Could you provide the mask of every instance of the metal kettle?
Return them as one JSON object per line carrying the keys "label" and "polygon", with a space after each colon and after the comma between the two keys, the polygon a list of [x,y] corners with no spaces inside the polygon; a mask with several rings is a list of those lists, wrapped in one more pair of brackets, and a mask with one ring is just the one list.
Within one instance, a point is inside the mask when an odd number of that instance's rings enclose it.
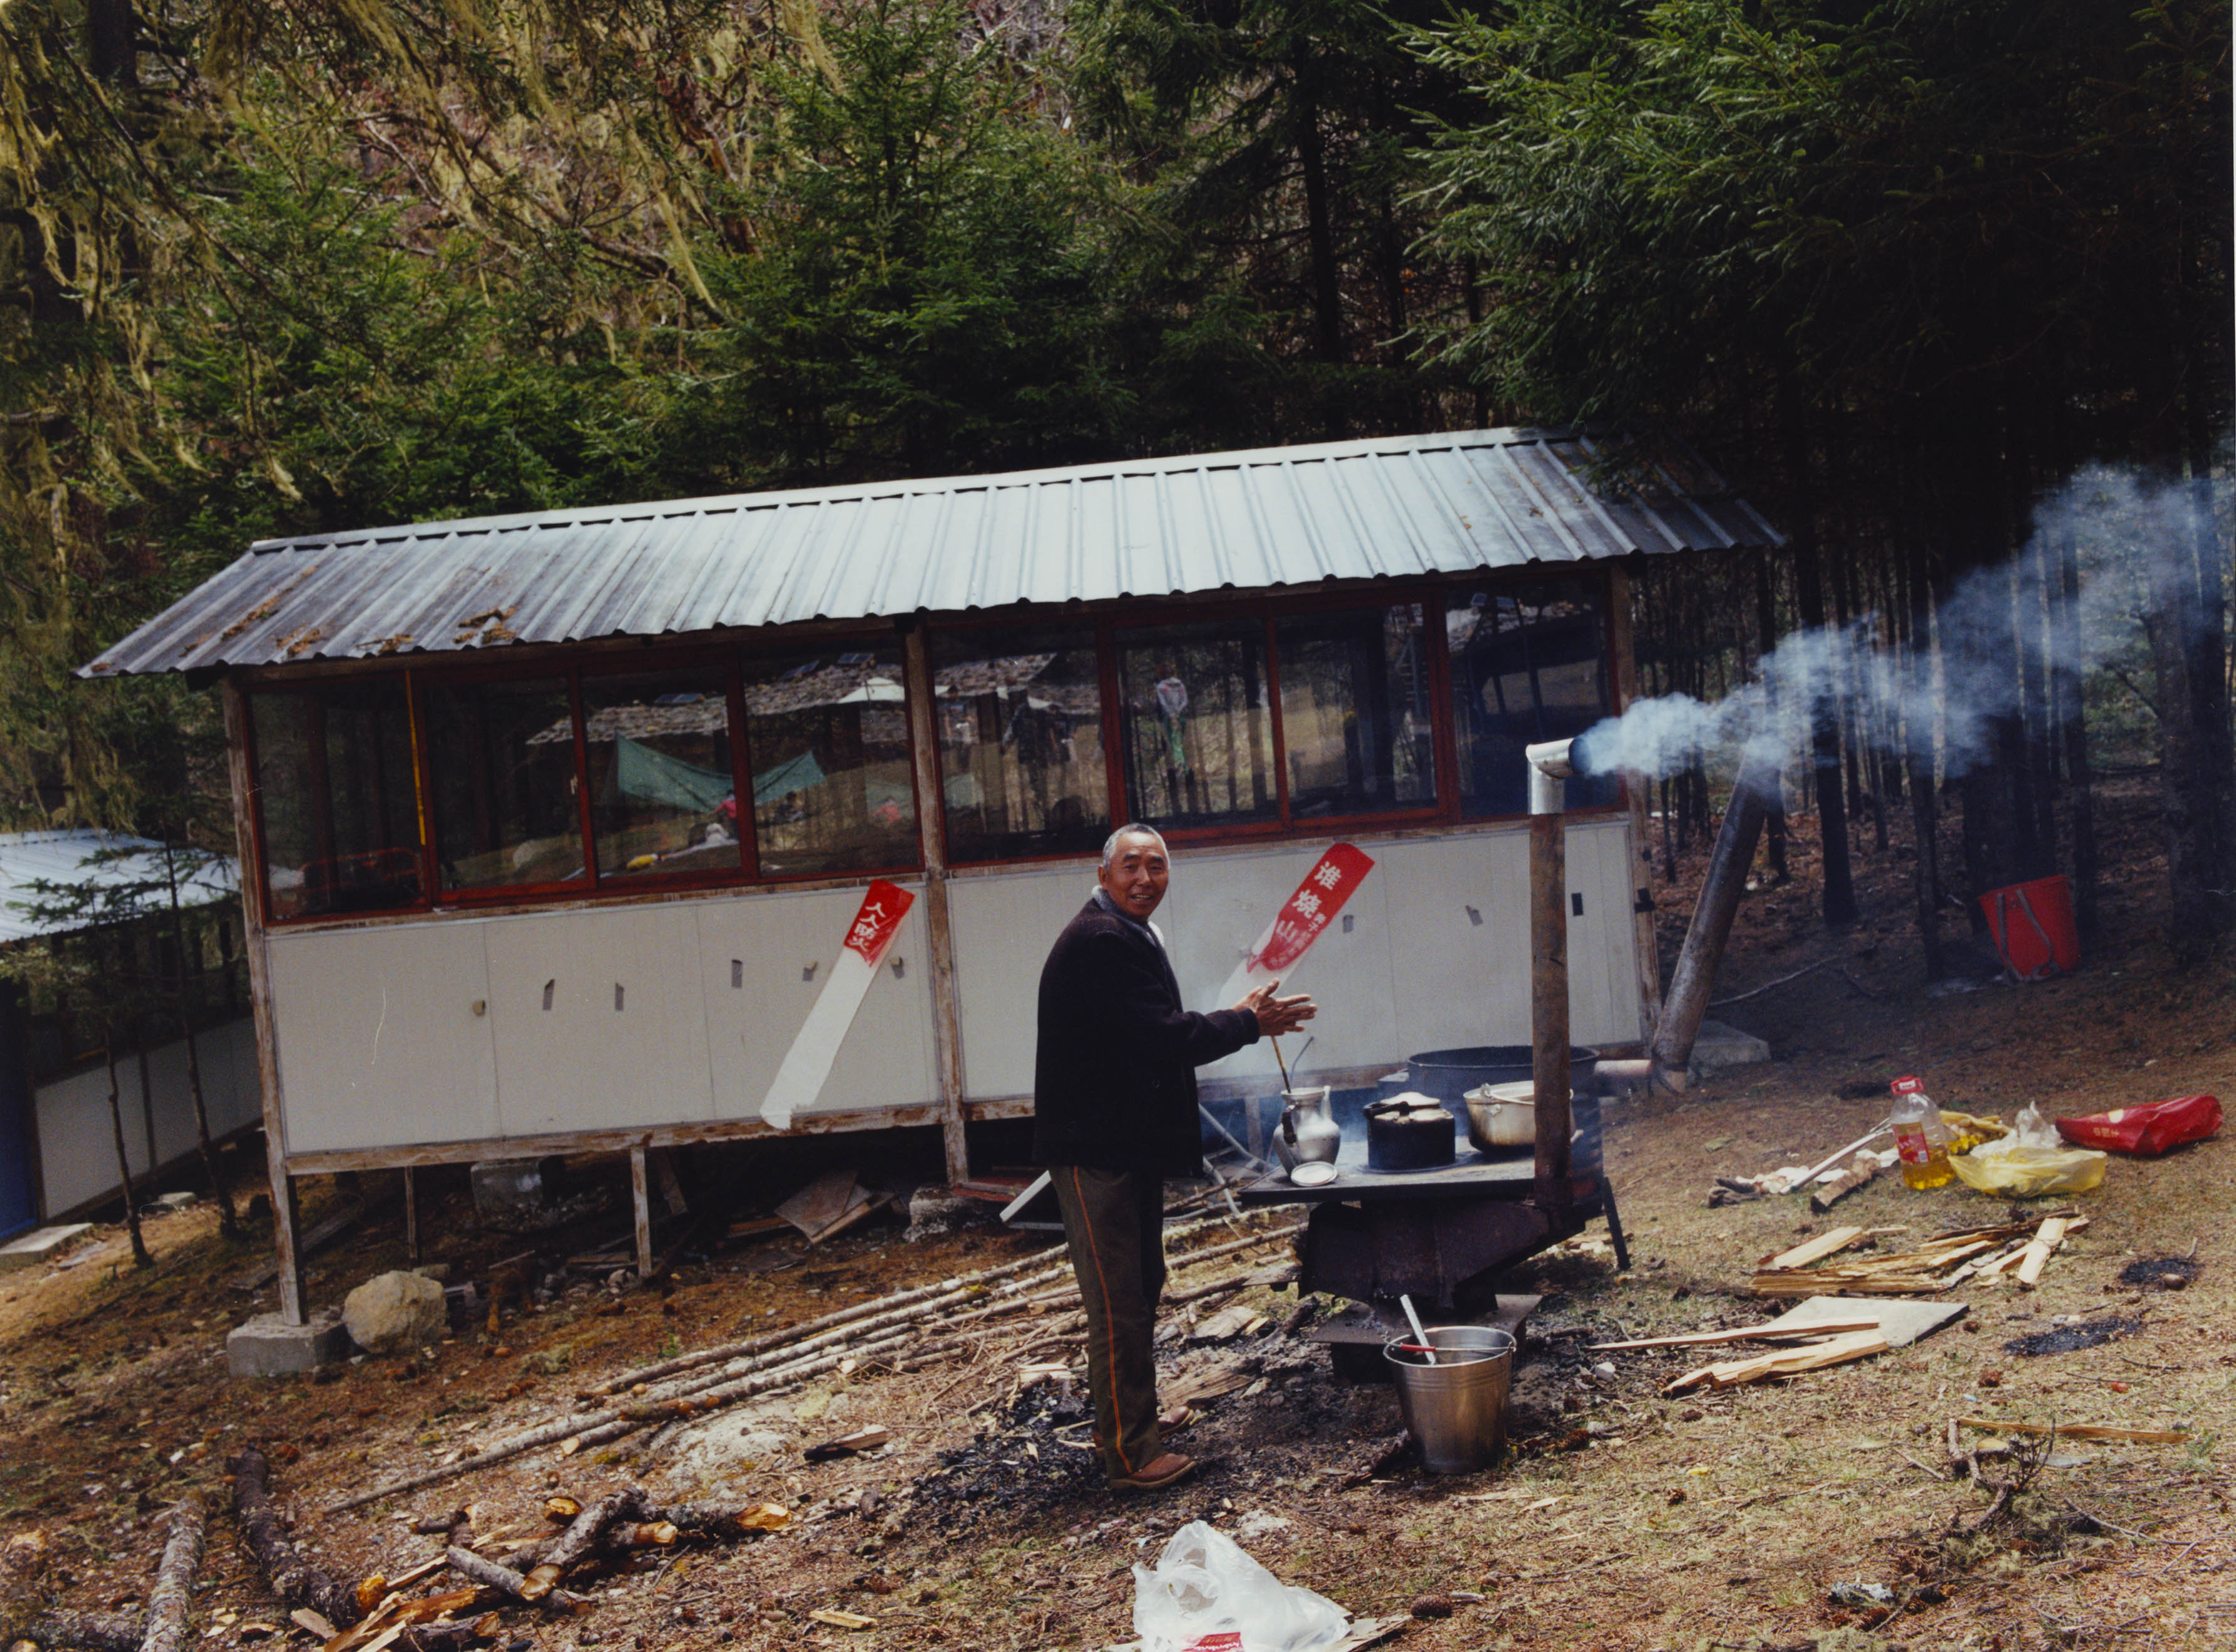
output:
{"label": "metal kettle", "polygon": [[1299,1162],[1335,1162],[1343,1139],[1341,1129],[1328,1111],[1331,1086],[1282,1091],[1284,1104],[1280,1122],[1273,1139],[1275,1153],[1285,1169],[1292,1169]]}

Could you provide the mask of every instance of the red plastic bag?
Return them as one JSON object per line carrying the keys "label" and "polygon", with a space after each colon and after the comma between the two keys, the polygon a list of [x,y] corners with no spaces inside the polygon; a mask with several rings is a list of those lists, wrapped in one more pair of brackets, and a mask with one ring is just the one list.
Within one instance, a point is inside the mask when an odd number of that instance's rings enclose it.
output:
{"label": "red plastic bag", "polygon": [[2068,1142],[2080,1146],[2155,1156],[2175,1146],[2211,1136],[2222,1124],[2222,1110],[2213,1096],[2193,1096],[2075,1118],[2056,1119],[2057,1130]]}

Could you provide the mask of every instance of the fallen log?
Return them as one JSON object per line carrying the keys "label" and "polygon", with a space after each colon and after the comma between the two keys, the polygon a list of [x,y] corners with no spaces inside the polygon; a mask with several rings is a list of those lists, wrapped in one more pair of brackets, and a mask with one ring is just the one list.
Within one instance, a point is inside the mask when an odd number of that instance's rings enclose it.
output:
{"label": "fallen log", "polygon": [[462,1546],[453,1545],[444,1554],[452,1569],[477,1584],[534,1604],[548,1611],[571,1612],[589,1603],[587,1597],[554,1587],[540,1592],[531,1592],[528,1578]]}
{"label": "fallen log", "polygon": [[149,1595],[142,1652],[177,1652],[187,1633],[193,1584],[202,1558],[207,1510],[200,1493],[193,1493],[175,1505],[169,1517],[170,1531]]}
{"label": "fallen log", "polygon": [[233,1478],[233,1506],[243,1536],[273,1596],[291,1605],[310,1607],[339,1627],[347,1628],[362,1616],[352,1589],[306,1560],[293,1546],[271,1500],[269,1487],[270,1465],[263,1452],[252,1445],[227,1460],[227,1470]]}
{"label": "fallen log", "polygon": [[[648,1497],[641,1488],[632,1487],[609,1494],[585,1507],[569,1525],[547,1545],[529,1578],[531,1583],[548,1570],[552,1582],[592,1553],[610,1526],[623,1520],[633,1526],[647,1514]],[[543,1583],[537,1594],[549,1591],[550,1582]]]}
{"label": "fallen log", "polygon": [[136,1613],[99,1614],[68,1612],[48,1612],[32,1619],[24,1629],[23,1638],[59,1652],[63,1649],[82,1649],[84,1652],[136,1652],[146,1633],[146,1616]]}

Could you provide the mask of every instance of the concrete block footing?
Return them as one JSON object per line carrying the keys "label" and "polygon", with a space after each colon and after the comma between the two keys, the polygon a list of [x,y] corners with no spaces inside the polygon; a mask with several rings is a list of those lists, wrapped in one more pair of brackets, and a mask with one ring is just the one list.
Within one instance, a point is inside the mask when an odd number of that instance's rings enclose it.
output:
{"label": "concrete block footing", "polygon": [[1696,1037],[1690,1063],[1693,1071],[1703,1076],[1731,1068],[1769,1062],[1772,1056],[1766,1041],[1717,1021],[1704,1020]]}
{"label": "concrete block footing", "polygon": [[301,1373],[348,1358],[354,1350],[338,1309],[327,1308],[313,1315],[306,1325],[291,1326],[276,1313],[256,1315],[227,1333],[226,1345],[228,1374],[234,1377],[272,1377]]}
{"label": "concrete block footing", "polygon": [[48,1260],[65,1245],[90,1230],[90,1223],[72,1223],[36,1229],[0,1246],[0,1272],[29,1267]]}

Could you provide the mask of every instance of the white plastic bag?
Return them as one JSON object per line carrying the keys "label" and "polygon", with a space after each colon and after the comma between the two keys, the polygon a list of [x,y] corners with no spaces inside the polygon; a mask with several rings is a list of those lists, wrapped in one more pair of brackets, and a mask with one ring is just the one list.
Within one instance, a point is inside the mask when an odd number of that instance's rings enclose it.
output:
{"label": "white plastic bag", "polygon": [[1167,1543],[1154,1570],[1137,1563],[1133,1569],[1135,1585],[1134,1624],[1145,1652],[1310,1652],[1335,1645],[1349,1630],[1345,1610],[1312,1590],[1283,1583],[1224,1534],[1200,1520],[1183,1526]]}

